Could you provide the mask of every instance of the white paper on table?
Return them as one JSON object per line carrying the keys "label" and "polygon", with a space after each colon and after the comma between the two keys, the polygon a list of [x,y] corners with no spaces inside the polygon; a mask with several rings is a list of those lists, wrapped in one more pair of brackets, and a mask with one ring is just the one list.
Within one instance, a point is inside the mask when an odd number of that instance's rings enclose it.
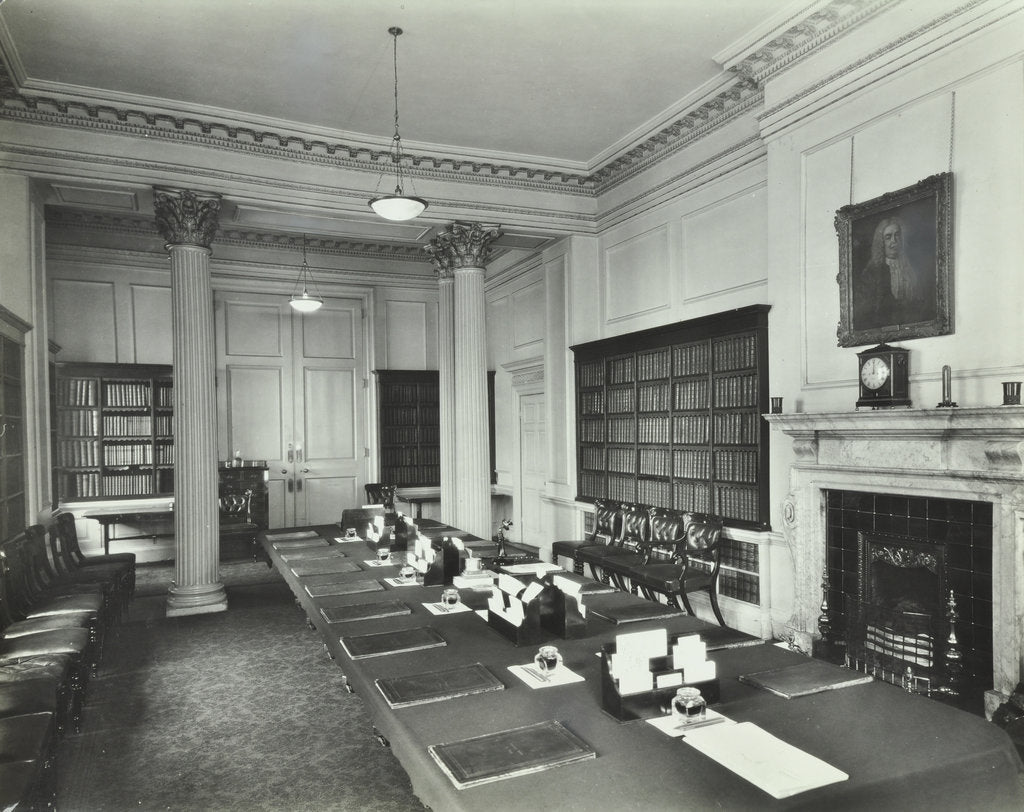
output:
{"label": "white paper on table", "polygon": [[563,576],[552,576],[552,585],[567,595],[578,596],[582,590],[584,584],[573,580]]}
{"label": "white paper on table", "polygon": [[540,672],[536,665],[532,664],[518,665],[507,666],[509,670],[530,687],[536,689],[586,681],[584,677],[571,670],[560,665],[552,672],[546,672],[548,679],[539,678],[535,675]]}
{"label": "white paper on table", "polygon": [[503,592],[515,596],[522,592],[525,586],[520,580],[504,573],[499,573],[497,581],[497,587]]}
{"label": "white paper on table", "polygon": [[334,540],[337,543],[353,543],[363,541],[362,539],[357,536],[351,538],[339,537],[335,537]]}
{"label": "white paper on table", "polygon": [[743,722],[732,725],[716,725],[695,730],[685,736],[685,742],[777,799],[785,798],[811,789],[849,779],[849,775],[812,755],[779,739],[751,722]]}
{"label": "white paper on table", "polygon": [[425,602],[421,605],[434,615],[454,614],[468,612],[473,610],[465,604],[461,602],[453,606],[446,608],[438,603],[431,603]]}
{"label": "white paper on table", "polygon": [[526,588],[520,598],[523,603],[529,603],[542,593],[545,585],[539,581],[532,581]]}
{"label": "white paper on table", "polygon": [[671,737],[681,737],[689,734],[696,730],[715,724],[727,724],[732,725],[736,722],[709,708],[705,712],[705,716],[701,721],[687,722],[681,721],[680,717],[669,715],[646,719],[645,721]]}
{"label": "white paper on table", "polygon": [[652,690],[654,686],[653,674],[649,670],[645,662],[642,667],[636,667],[634,660],[634,665],[619,668],[618,683],[619,693],[624,696],[640,693]]}
{"label": "white paper on table", "polygon": [[695,634],[677,638],[671,649],[675,668],[683,668],[687,662],[703,662],[706,658],[706,643],[700,639],[699,635]]}
{"label": "white paper on table", "polygon": [[516,626],[521,626],[525,619],[524,604],[517,599],[513,599],[505,612],[505,618]]}
{"label": "white paper on table", "polygon": [[683,685],[683,674],[677,671],[673,671],[665,674],[656,675],[655,680],[655,688],[659,689],[673,687],[677,687]]}
{"label": "white paper on table", "polygon": [[639,657],[645,659],[666,655],[667,649],[667,629],[661,628],[652,630],[620,634],[616,636],[616,654],[628,658],[635,658]]}
{"label": "white paper on table", "polygon": [[384,582],[393,587],[401,587],[418,586],[420,585],[414,578],[407,581],[400,578],[388,577],[383,579]]}

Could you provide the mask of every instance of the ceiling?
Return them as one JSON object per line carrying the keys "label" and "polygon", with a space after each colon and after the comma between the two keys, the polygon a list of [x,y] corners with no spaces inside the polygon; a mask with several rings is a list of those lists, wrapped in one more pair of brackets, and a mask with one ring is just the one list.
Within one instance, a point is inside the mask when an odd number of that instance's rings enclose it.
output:
{"label": "ceiling", "polygon": [[[42,94],[76,95],[117,105],[145,106],[253,122],[352,141],[386,145],[394,130],[393,24],[405,29],[398,41],[400,126],[406,150],[592,171],[628,150],[682,111],[724,72],[715,58],[794,9],[814,3],[773,0],[301,0],[0,0],[0,29],[12,69],[23,87]],[[266,225],[292,231],[306,230],[283,216]]]}

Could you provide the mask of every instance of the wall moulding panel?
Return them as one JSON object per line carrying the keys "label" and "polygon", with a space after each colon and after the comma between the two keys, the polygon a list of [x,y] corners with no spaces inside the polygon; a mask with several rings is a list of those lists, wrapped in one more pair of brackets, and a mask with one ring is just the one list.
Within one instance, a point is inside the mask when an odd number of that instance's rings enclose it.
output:
{"label": "wall moulding panel", "polygon": [[604,252],[604,299],[605,321],[610,323],[646,315],[655,311],[669,309],[674,298],[672,292],[674,288],[668,225],[661,224],[643,233],[632,236],[606,248]]}

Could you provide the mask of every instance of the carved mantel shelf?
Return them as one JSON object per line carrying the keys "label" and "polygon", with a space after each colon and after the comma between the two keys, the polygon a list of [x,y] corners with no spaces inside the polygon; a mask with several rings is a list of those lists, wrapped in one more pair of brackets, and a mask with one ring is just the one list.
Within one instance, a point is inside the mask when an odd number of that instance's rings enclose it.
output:
{"label": "carved mantel shelf", "polygon": [[827,413],[799,413],[764,415],[771,426],[793,438],[794,466],[839,469],[874,469],[891,473],[902,470],[937,473],[947,476],[991,477],[1024,481],[1024,406],[963,408],[905,409]]}

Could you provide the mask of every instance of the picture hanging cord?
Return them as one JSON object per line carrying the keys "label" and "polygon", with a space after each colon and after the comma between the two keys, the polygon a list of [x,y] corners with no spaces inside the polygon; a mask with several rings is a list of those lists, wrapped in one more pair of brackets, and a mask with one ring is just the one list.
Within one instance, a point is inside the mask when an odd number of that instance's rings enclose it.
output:
{"label": "picture hanging cord", "polygon": [[851,136],[850,155],[849,203],[853,205],[854,170],[855,138],[855,134]]}
{"label": "picture hanging cord", "polygon": [[948,171],[952,174],[953,166],[954,145],[955,137],[955,119],[956,97],[955,89],[951,94],[950,119],[949,144]]}

